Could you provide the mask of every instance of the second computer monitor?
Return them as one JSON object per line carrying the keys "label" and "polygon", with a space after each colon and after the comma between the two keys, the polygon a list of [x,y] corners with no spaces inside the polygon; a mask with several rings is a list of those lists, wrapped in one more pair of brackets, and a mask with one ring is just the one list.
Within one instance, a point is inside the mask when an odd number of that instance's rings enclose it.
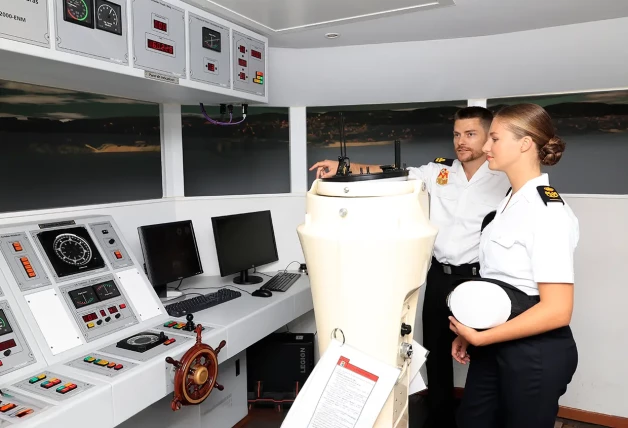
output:
{"label": "second computer monitor", "polygon": [[264,281],[260,276],[248,276],[248,270],[263,265],[278,261],[278,255],[272,220],[271,211],[260,211],[215,217],[211,217],[219,267],[222,278],[232,274],[240,273],[232,280],[237,284],[255,284]]}

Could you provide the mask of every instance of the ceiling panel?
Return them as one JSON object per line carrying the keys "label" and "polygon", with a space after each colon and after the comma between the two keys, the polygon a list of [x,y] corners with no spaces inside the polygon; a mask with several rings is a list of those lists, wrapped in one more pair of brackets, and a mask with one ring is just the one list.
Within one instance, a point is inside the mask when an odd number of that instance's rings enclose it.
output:
{"label": "ceiling panel", "polygon": [[394,14],[453,5],[455,0],[311,0],[208,0],[208,2],[228,13],[232,13],[275,32],[281,32],[334,23],[344,23],[359,19],[374,17],[388,16]]}

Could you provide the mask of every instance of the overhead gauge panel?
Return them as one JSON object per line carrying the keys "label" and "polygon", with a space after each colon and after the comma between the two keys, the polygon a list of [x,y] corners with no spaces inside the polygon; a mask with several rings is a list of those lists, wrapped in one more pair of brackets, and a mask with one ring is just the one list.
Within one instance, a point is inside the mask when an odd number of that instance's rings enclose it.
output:
{"label": "overhead gauge panel", "polygon": [[48,1],[40,0],[26,0],[20,1],[4,0],[1,3],[0,16],[0,37],[43,47],[50,48],[48,16]]}
{"label": "overhead gauge panel", "polygon": [[133,30],[133,45],[134,67],[140,69],[163,73],[182,78],[186,77],[185,15],[184,10],[173,6],[159,0],[132,0]]}
{"label": "overhead gauge panel", "polygon": [[228,88],[230,87],[231,78],[229,39],[229,28],[220,25],[190,13],[189,16],[189,26],[190,78],[192,80]]}
{"label": "overhead gauge panel", "polygon": [[233,60],[233,89],[261,96],[265,96],[265,80],[266,60],[265,55],[266,51],[265,47],[265,43],[233,30],[233,47],[234,51]]}
{"label": "overhead gauge panel", "polygon": [[128,54],[126,8],[126,0],[57,0],[56,5],[56,11],[55,15],[57,31],[56,44],[58,50],[120,64],[128,64]]}
{"label": "overhead gauge panel", "polygon": [[33,238],[38,244],[46,258],[50,269],[57,282],[63,281],[105,270],[106,266],[104,260],[86,228],[82,226],[72,227],[32,232]]}

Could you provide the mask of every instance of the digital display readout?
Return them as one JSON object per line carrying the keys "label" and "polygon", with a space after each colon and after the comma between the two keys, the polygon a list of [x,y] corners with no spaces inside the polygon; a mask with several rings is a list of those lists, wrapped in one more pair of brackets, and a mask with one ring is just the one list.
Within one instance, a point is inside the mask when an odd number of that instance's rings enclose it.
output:
{"label": "digital display readout", "polygon": [[153,25],[155,29],[165,32],[169,31],[168,30],[167,27],[167,23],[154,19],[153,21]]}
{"label": "digital display readout", "polygon": [[251,54],[250,55],[255,58],[261,60],[262,56],[261,52],[255,50],[251,50]]}
{"label": "digital display readout", "polygon": [[82,317],[83,321],[87,323],[91,321],[95,320],[99,317],[95,314],[97,313],[89,313],[91,314],[83,315]]}
{"label": "digital display readout", "polygon": [[152,40],[153,39],[147,39],[147,46],[150,50],[151,49],[171,55],[174,55],[174,47],[171,45],[164,43]]}
{"label": "digital display readout", "polygon": [[10,349],[16,347],[17,345],[14,339],[10,339],[6,341],[0,343],[0,352],[2,352],[8,349]]}

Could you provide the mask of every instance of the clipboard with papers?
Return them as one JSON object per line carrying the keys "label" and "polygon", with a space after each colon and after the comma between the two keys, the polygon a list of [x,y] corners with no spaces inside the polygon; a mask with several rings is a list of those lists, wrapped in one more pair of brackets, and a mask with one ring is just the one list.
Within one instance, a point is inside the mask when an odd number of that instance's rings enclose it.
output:
{"label": "clipboard with papers", "polygon": [[401,370],[377,360],[348,345],[333,339],[317,364],[295,400],[282,424],[282,428],[372,428],[399,377]]}

